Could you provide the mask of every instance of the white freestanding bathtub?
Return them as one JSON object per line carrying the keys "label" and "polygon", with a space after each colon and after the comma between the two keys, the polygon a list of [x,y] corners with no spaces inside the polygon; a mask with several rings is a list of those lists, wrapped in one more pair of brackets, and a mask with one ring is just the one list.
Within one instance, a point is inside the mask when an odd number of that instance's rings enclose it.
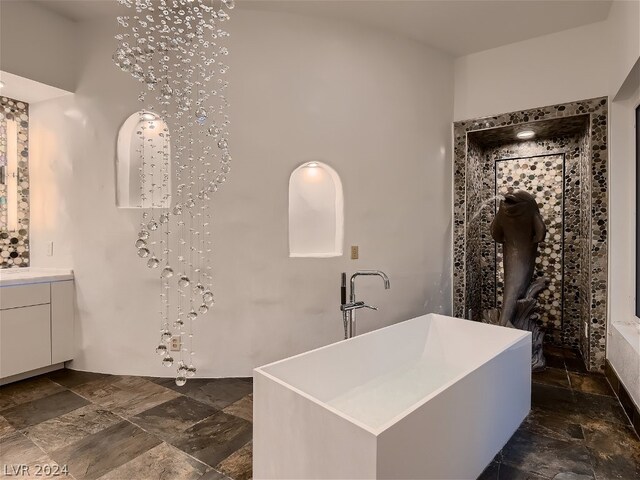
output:
{"label": "white freestanding bathtub", "polygon": [[429,314],[258,368],[254,372],[254,479],[358,479],[393,478],[416,479],[475,479],[504,445],[529,412],[531,391],[531,334],[527,332],[433,314]]}

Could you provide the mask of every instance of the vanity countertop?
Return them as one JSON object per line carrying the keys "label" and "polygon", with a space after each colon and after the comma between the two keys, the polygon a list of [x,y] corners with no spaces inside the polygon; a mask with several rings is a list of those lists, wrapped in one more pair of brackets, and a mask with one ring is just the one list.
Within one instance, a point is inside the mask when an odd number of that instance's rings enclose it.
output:
{"label": "vanity countertop", "polygon": [[69,280],[73,280],[74,277],[72,269],[61,269],[24,267],[26,268],[20,268],[0,269],[0,287],[12,286],[30,284],[55,282]]}

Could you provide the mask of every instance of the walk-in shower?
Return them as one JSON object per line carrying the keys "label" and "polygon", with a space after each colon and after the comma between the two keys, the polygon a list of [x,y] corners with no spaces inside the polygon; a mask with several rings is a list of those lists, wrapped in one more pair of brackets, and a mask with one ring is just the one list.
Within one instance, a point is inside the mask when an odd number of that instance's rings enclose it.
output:
{"label": "walk-in shower", "polygon": [[580,349],[589,369],[598,370],[604,367],[607,308],[607,98],[600,98],[455,123],[454,198],[454,311],[457,316],[480,320],[484,312],[501,306],[503,288],[501,247],[492,240],[489,228],[498,206],[497,197],[512,190],[525,190],[536,198],[547,227],[547,238],[540,245],[534,277],[545,276],[550,282],[538,298],[538,322],[546,331],[546,342]]}

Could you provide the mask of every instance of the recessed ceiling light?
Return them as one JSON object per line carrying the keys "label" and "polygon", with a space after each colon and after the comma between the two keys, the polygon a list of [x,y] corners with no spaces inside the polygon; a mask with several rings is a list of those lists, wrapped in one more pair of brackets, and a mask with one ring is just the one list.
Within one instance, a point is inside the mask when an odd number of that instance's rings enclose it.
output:
{"label": "recessed ceiling light", "polygon": [[2,81],[0,81],[0,89],[4,87],[5,85],[6,84]]}
{"label": "recessed ceiling light", "polygon": [[535,136],[535,132],[532,130],[524,130],[519,132],[518,132],[516,136],[520,139],[529,139],[534,137]]}
{"label": "recessed ceiling light", "polygon": [[311,168],[317,168],[319,166],[317,162],[310,162],[306,164],[306,167]]}
{"label": "recessed ceiling light", "polygon": [[156,115],[152,113],[148,112],[144,112],[141,116],[143,120],[150,121],[156,120]]}

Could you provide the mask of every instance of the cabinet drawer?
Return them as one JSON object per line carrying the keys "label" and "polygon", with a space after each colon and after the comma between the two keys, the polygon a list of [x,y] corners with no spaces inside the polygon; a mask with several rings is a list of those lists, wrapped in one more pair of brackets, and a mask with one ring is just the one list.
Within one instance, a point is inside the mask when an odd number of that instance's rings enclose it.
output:
{"label": "cabinet drawer", "polygon": [[38,284],[22,285],[0,287],[0,310],[50,303],[50,283],[42,283]]}
{"label": "cabinet drawer", "polygon": [[51,365],[50,305],[39,305],[29,307],[17,308],[6,310],[0,312],[0,377],[5,377]]}

